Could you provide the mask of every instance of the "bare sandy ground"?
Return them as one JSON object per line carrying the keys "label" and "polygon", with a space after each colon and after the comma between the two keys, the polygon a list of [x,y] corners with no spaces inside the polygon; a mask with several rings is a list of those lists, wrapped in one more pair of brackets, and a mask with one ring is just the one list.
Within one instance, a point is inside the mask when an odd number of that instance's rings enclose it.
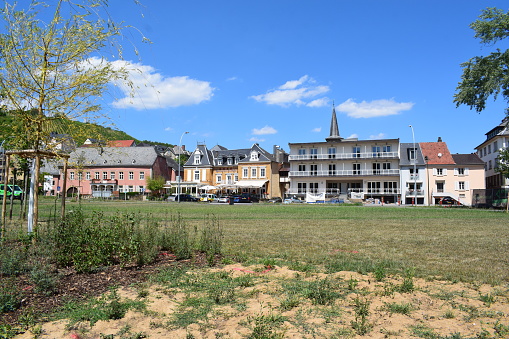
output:
{"label": "bare sandy ground", "polygon": [[[446,338],[456,334],[456,338],[509,338],[509,294],[508,285],[496,286],[444,281],[413,279],[414,289],[411,293],[390,292],[391,287],[400,286],[404,278],[391,276],[378,283],[372,275],[363,275],[353,272],[341,272],[332,274],[295,272],[284,267],[275,267],[269,270],[254,266],[246,267],[237,264],[209,270],[229,272],[232,276],[253,275],[255,285],[235,290],[237,304],[228,303],[215,306],[208,316],[182,329],[172,326],[170,321],[176,312],[181,312],[180,304],[188,295],[177,290],[169,291],[160,285],[150,285],[146,296],[147,310],[143,312],[129,311],[123,319],[98,322],[92,326],[87,323],[80,323],[69,329],[67,319],[41,324],[30,332],[20,335],[16,338],[157,338],[365,338],[409,338],[413,337]],[[297,280],[309,281],[328,278],[345,286],[342,297],[328,305],[318,305],[300,296],[293,307],[281,308],[287,292],[283,287],[284,283]],[[360,324],[359,309],[355,305],[356,298],[369,306],[369,312],[364,323],[367,334],[359,335],[355,323]],[[140,297],[136,287],[119,290],[121,298],[135,299]],[[408,311],[398,311],[396,306],[408,306]]]}

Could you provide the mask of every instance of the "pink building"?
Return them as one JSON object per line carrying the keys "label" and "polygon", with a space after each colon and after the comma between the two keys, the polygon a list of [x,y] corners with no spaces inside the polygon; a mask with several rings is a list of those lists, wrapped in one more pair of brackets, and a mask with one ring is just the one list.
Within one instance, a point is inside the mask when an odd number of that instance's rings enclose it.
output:
{"label": "pink building", "polygon": [[[178,165],[171,159],[158,152],[154,146],[148,147],[81,147],[72,152],[68,163],[67,195],[74,194],[88,195],[96,197],[108,197],[119,193],[136,192],[142,193],[147,191],[147,178],[161,177],[168,181],[175,180]],[[61,173],[53,179],[52,191],[60,195],[63,185]]]}

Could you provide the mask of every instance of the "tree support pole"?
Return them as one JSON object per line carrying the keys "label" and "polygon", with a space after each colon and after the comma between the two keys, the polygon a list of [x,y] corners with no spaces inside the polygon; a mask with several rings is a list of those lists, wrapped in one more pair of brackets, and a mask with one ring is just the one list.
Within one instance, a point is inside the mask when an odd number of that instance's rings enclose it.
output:
{"label": "tree support pole", "polygon": [[63,175],[62,191],[61,210],[61,219],[63,220],[65,216],[65,204],[66,196],[67,184],[66,186],[67,177],[68,161],[66,158],[64,162]]}
{"label": "tree support pole", "polygon": [[6,228],[6,206],[7,200],[6,202],[7,194],[6,195],[7,191],[8,180],[10,161],[10,155],[6,155],[6,161],[4,169],[4,183],[3,181],[4,187],[2,203],[2,233],[1,231],[2,238],[5,238]]}

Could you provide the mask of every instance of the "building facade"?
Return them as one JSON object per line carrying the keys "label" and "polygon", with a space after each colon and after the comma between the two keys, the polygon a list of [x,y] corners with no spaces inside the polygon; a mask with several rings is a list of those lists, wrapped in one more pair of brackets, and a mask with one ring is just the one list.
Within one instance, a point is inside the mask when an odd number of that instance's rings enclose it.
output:
{"label": "building facade", "polygon": [[361,140],[354,138],[344,139],[340,136],[335,109],[333,107],[330,131],[330,136],[323,142],[289,143],[290,151],[289,159],[290,167],[290,188],[287,194],[311,201],[333,198],[356,200],[372,199],[378,202],[397,202],[400,196],[399,139]]}
{"label": "building facade", "polygon": [[419,143],[400,143],[400,176],[401,198],[400,203],[406,205],[427,205],[429,204],[427,192],[427,177],[425,161],[420,148]]}

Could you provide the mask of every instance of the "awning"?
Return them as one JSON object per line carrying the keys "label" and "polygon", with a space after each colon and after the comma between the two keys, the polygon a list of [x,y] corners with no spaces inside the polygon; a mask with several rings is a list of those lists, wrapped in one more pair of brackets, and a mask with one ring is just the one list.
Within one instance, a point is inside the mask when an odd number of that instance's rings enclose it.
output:
{"label": "awning", "polygon": [[210,185],[207,185],[203,186],[198,187],[198,189],[203,190],[204,190],[208,191],[217,189],[217,187],[215,186]]}
{"label": "awning", "polygon": [[235,183],[235,186],[239,187],[252,188],[260,188],[268,181],[266,180],[242,180]]}

